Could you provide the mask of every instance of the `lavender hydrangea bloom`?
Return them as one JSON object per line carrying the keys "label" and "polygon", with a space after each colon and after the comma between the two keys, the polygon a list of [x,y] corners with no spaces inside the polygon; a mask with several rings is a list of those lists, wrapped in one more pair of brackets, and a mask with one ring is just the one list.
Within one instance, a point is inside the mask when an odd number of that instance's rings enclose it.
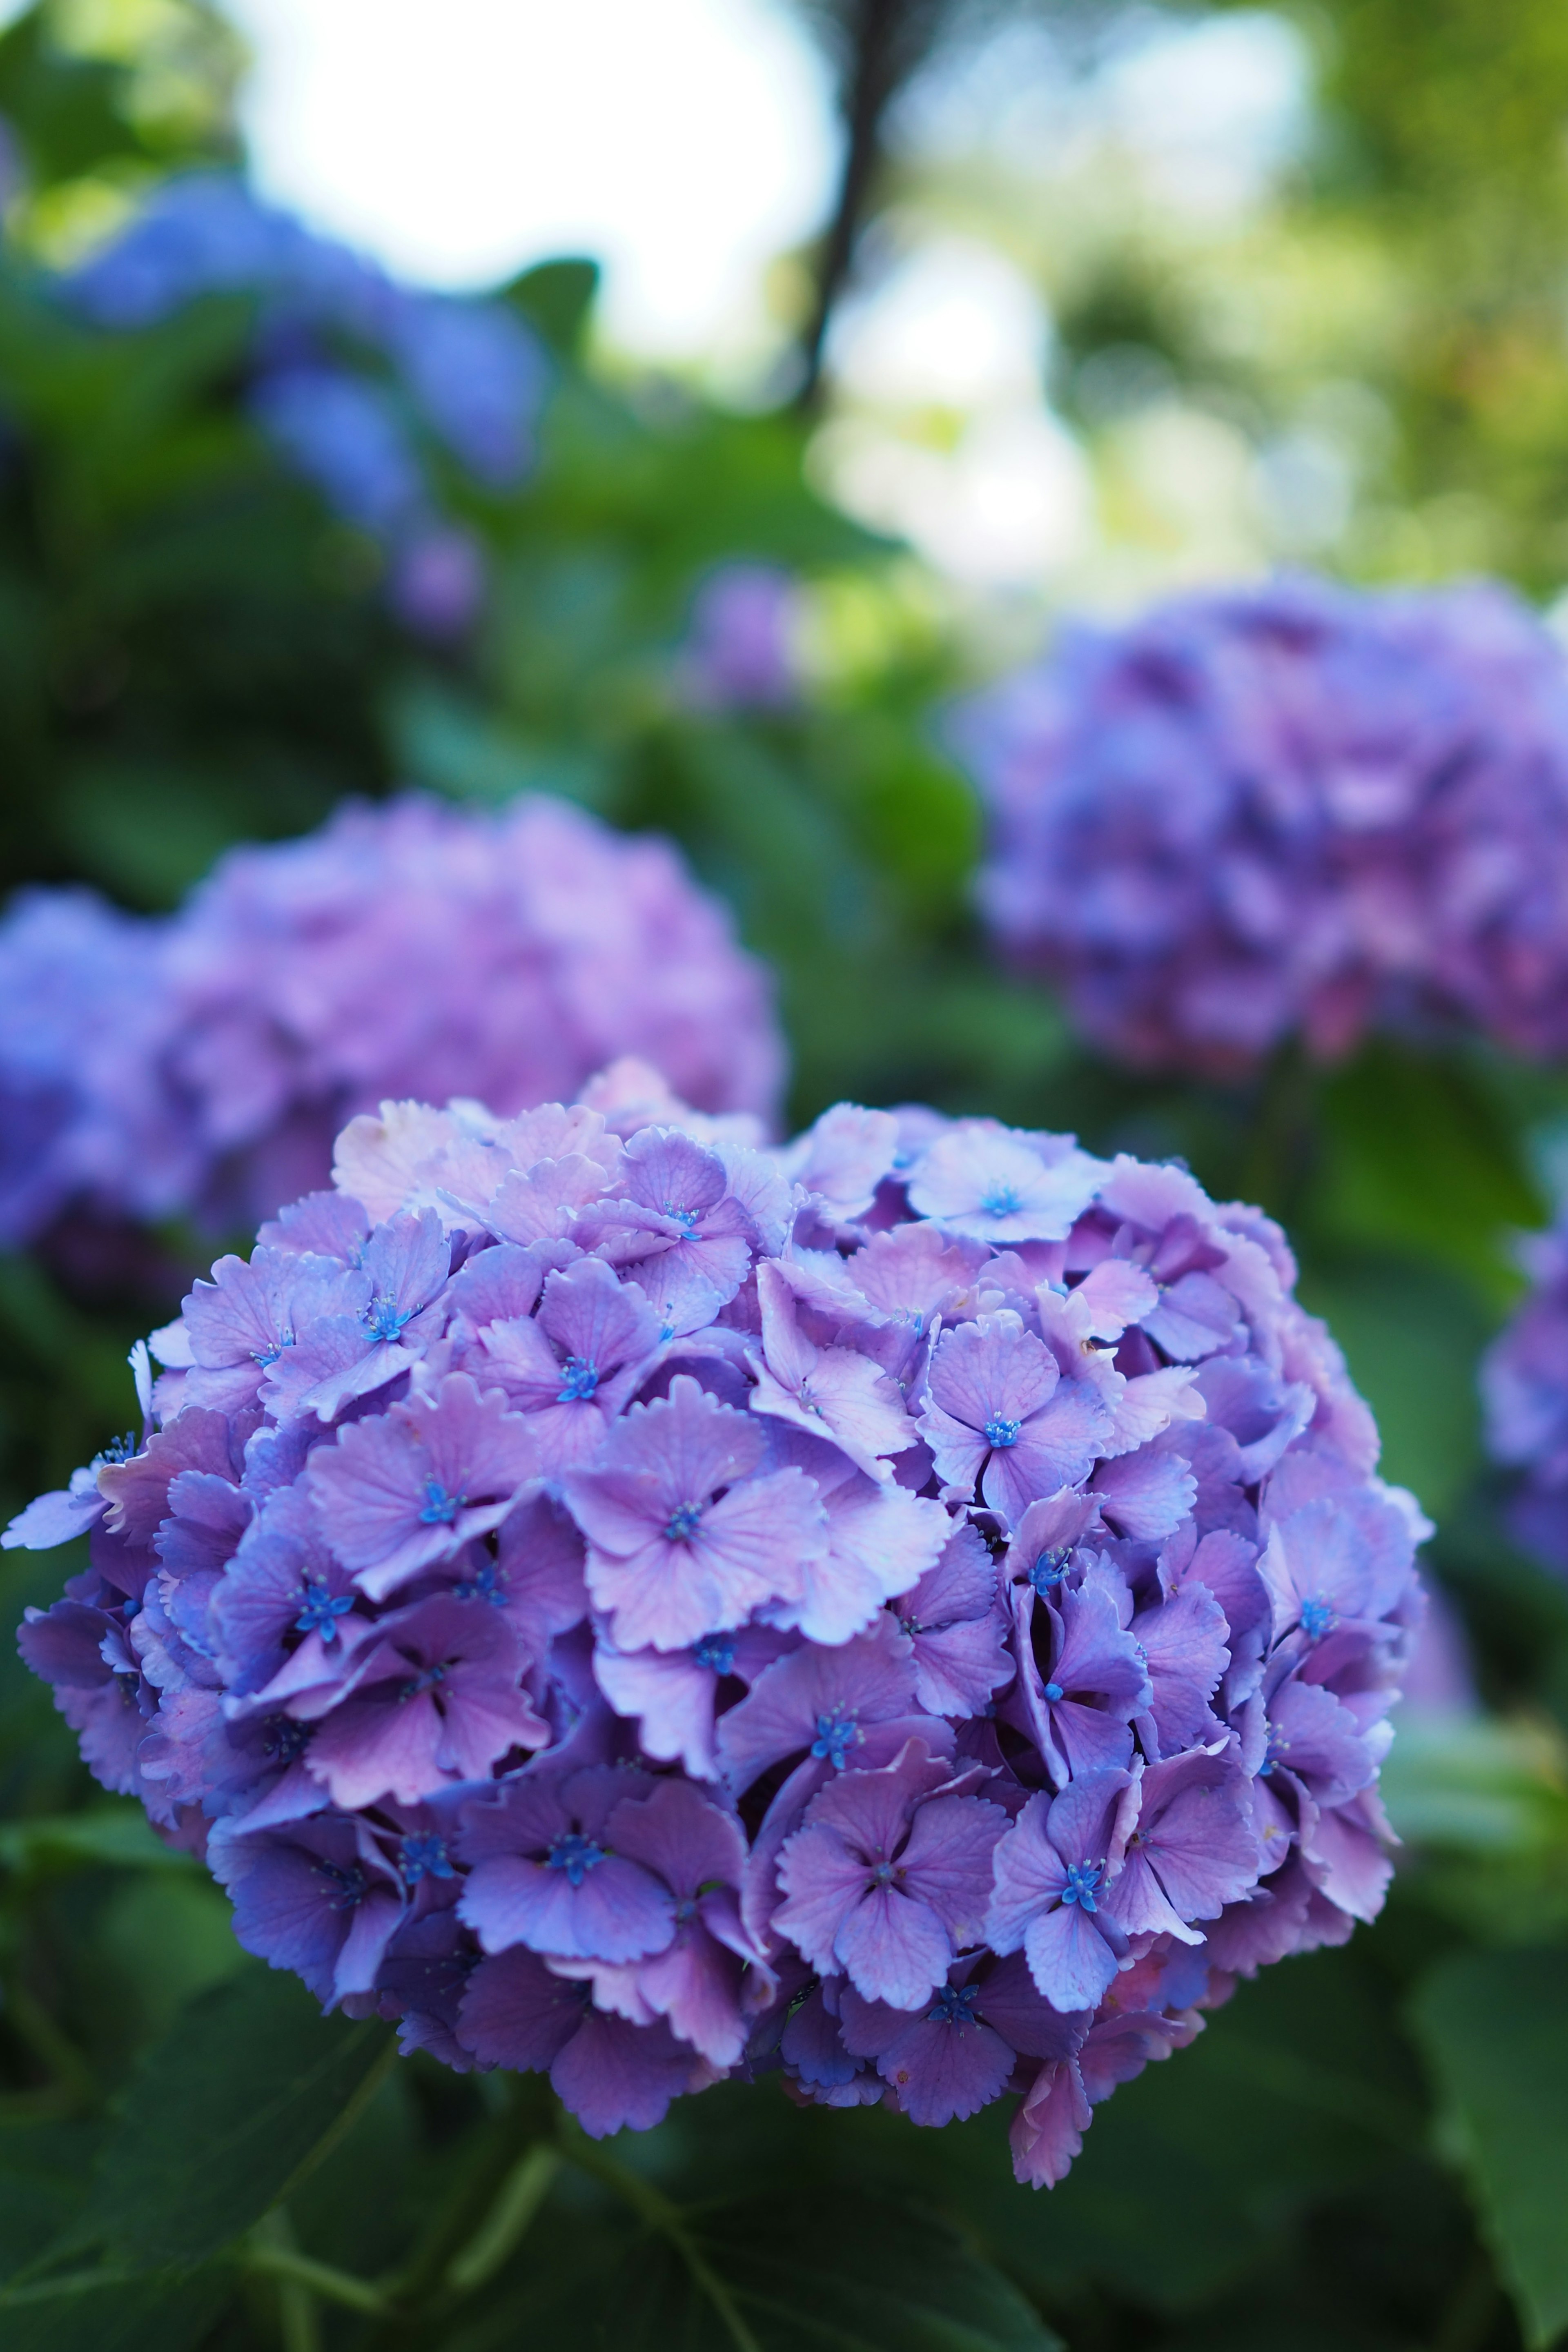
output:
{"label": "lavender hydrangea bloom", "polygon": [[687,698],[698,707],[712,710],[786,709],[798,698],[802,681],[798,646],[801,596],[798,584],[791,573],[766,564],[732,562],[716,569],[701,585],[694,601],[689,631],[679,657],[679,677]]}
{"label": "lavender hydrangea bloom", "polygon": [[262,432],[339,515],[379,541],[390,555],[390,603],[411,629],[437,640],[457,635],[477,616],[484,582],[472,541],[441,517],[429,467],[405,417],[409,407],[475,479],[491,491],[512,487],[528,473],[550,371],[543,351],[520,316],[501,304],[409,291],[351,251],[259,202],[237,179],[199,172],[165,181],[121,232],[63,283],[72,308],[110,332],[149,329],[205,294],[248,294],[258,309],[248,406]]}
{"label": "lavender hydrangea bloom", "polygon": [[1523,604],[1495,585],[1376,595],[1299,578],[1175,599],[1120,631],[1074,629],[1048,661],[988,689],[959,715],[956,741],[990,808],[992,834],[981,898],[998,944],[1013,961],[1058,980],[1082,1028],[1111,1054],[1141,1065],[1236,1076],[1294,1034],[1317,1056],[1338,1056],[1373,1025],[1470,1024],[1523,1053],[1555,1055],[1563,1050],[1568,891],[1568,681],[1560,650]]}
{"label": "lavender hydrangea bloom", "polygon": [[[475,1097],[506,1116],[549,1096],[570,1097],[608,1063],[612,1086],[646,1092],[647,1059],[701,1113],[737,1118],[736,1139],[755,1139],[775,1107],[784,1060],[765,977],[738,948],[723,910],[696,888],[672,849],[656,839],[624,839],[567,804],[534,796],[487,815],[407,795],[381,807],[352,806],[304,840],[230,852],[173,919],[123,917],[84,891],[28,893],[0,928],[0,1241],[26,1242],[70,1208],[142,1220],[192,1212],[209,1226],[261,1221],[282,1202],[329,1181],[333,1138],[351,1116],[405,1097]],[[740,1266],[751,1224],[731,1208]],[[663,1251],[663,1229],[643,1245]]]}
{"label": "lavender hydrangea bloom", "polygon": [[1526,1549],[1560,1574],[1568,1576],[1568,1213],[1561,1213],[1552,1229],[1522,1239],[1520,1256],[1531,1285],[1528,1294],[1482,1361],[1480,1383],[1488,1446],[1493,1459],[1515,1475],[1509,1511],[1515,1534]]}
{"label": "lavender hydrangea bloom", "polygon": [[721,2075],[782,2070],[795,2096],[845,2106],[884,2101],[929,2128],[1011,2095],[1018,2179],[1058,2180],[1104,2096],[1188,2041],[1242,1972],[1345,1936],[1379,1906],[1389,1871],[1375,1786],[1392,1703],[1422,1620],[1415,1505],[1375,1477],[1376,1435],[1328,1335],[1296,1305],[1284,1239],[1254,1211],[1215,1207],[1184,1170],[1089,1160],[1069,1139],[843,1105],[776,1155],[680,1110],[655,1074],[641,1069],[513,1116],[391,1102],[339,1138],[334,1181],[264,1224],[251,1257],[223,1259],[136,1362],[146,1423],[14,1522],[5,1540],[45,1548],[87,1529],[89,1564],[18,1637],[106,1785],[137,1795],[163,1833],[208,1856],[247,1948],[447,2063],[541,2070],[592,2133],[645,2126]]}

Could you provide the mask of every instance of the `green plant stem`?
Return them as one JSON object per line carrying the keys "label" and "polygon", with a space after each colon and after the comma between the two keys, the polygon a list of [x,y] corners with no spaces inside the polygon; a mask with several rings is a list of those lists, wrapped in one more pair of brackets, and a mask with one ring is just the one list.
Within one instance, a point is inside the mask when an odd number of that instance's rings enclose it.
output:
{"label": "green plant stem", "polygon": [[[279,2332],[283,2352],[321,2352],[321,2333],[316,2299],[312,2289],[293,2274],[262,2270],[258,2275],[271,2278],[276,2287]],[[287,2210],[280,2206],[262,2219],[250,2233],[249,2251],[266,2257],[269,2252],[296,2257],[300,2250]]]}
{"label": "green plant stem", "polygon": [[395,2308],[381,2288],[363,2279],[275,2242],[258,2242],[254,2232],[239,2257],[240,2266],[248,2273],[294,2284],[316,2296],[375,2317],[392,2317]]}
{"label": "green plant stem", "polygon": [[552,2187],[562,2160],[559,2151],[541,2142],[529,2148],[508,2174],[481,2226],[447,2265],[445,2283],[455,2295],[468,2294],[487,2282],[504,2263],[531,2224]]}
{"label": "green plant stem", "polygon": [[689,2230],[680,2210],[651,2185],[599,2147],[571,2119],[563,2116],[561,2126],[562,2150],[567,2161],[605,2182],[652,2228],[667,2237],[679,2255],[694,2283],[708,2298],[737,2352],[763,2352],[763,2347],[740,2312],[728,2287],[711,2267]]}

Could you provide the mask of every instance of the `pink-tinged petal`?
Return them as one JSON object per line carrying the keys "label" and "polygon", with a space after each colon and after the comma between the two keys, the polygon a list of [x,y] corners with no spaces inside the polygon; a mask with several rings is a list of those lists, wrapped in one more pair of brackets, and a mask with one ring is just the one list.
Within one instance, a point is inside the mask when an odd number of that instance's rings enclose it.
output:
{"label": "pink-tinged petal", "polygon": [[1163,1289],[1157,1309],[1141,1318],[1141,1327],[1167,1355],[1188,1364],[1233,1344],[1239,1329],[1237,1302],[1232,1294],[1205,1272],[1185,1273]]}
{"label": "pink-tinged petal", "polygon": [[795,1945],[808,1963],[821,1974],[834,1971],[836,1937],[869,1891],[870,1874],[864,1858],[847,1845],[840,1832],[825,1826],[807,1826],[785,1841],[779,1853],[777,1877],[787,1899],[773,1912],[773,1927]]}
{"label": "pink-tinged petal", "polygon": [[1102,1450],[1109,1456],[1121,1456],[1149,1442],[1176,1422],[1203,1420],[1206,1407],[1189,1366],[1176,1364],[1129,1378],[1112,1405],[1111,1432]]}
{"label": "pink-tinged petal", "polygon": [[1035,1986],[1022,1952],[994,1962],[980,1986],[978,2006],[981,2014],[1020,2054],[1043,2059],[1064,2058],[1077,2052],[1090,2023],[1089,2011],[1061,2012],[1043,1999]]}
{"label": "pink-tinged petal", "polygon": [[1318,1865],[1323,1892],[1337,1907],[1357,1920],[1369,1923],[1379,1915],[1393,1872],[1393,1864],[1375,1833],[1357,1817],[1355,1806],[1329,1809],[1321,1813],[1303,1844],[1310,1860]]}
{"label": "pink-tinged petal", "polygon": [[1002,1808],[976,1796],[939,1796],[919,1806],[900,1862],[904,1887],[932,1908],[948,1930],[957,1949],[981,1942],[993,1888],[992,1854],[1009,1821]]}
{"label": "pink-tinged petal", "polygon": [[826,1550],[826,1520],[813,1481],[793,1468],[740,1483],[704,1510],[692,1533],[672,1539],[656,1533],[630,1560],[605,1556],[591,1542],[586,1569],[587,1586],[596,1606],[610,1613],[613,1639],[622,1650],[688,1648],[708,1634],[739,1627],[756,1608],[776,1598],[797,1598],[805,1563]]}
{"label": "pink-tinged petal", "polygon": [[1094,1265],[1070,1295],[1079,1309],[1086,1335],[1102,1340],[1118,1341],[1128,1325],[1138,1323],[1158,1305],[1158,1287],[1145,1268],[1128,1258],[1110,1257]]}
{"label": "pink-tinged petal", "polygon": [[405,1699],[375,1694],[348,1698],[324,1719],[312,1739],[307,1760],[310,1772],[325,1786],[334,1803],[347,1811],[356,1811],[389,1797],[400,1803],[415,1803],[439,1789],[448,1779],[438,1761],[445,1728],[426,1692]]}
{"label": "pink-tinged petal", "polygon": [[928,1400],[918,1420],[921,1434],[931,1452],[938,1477],[942,1480],[943,1499],[966,1502],[973,1497],[976,1482],[990,1453],[989,1442]]}
{"label": "pink-tinged petal", "polygon": [[900,1719],[915,1712],[912,1664],[910,1643],[884,1613],[865,1633],[834,1649],[809,1646],[790,1653],[764,1669],[745,1699],[721,1717],[718,1728],[719,1756],[727,1782],[739,1796],[770,1766],[820,1744],[829,1769],[835,1752],[849,1766],[861,1760],[869,1727]]}
{"label": "pink-tinged petal", "polygon": [[533,1248],[501,1243],[468,1260],[452,1280],[448,1295],[449,1305],[476,1332],[495,1322],[515,1320],[531,1316],[538,1301],[548,1264],[547,1255]]}
{"label": "pink-tinged petal", "polygon": [[899,2038],[878,2060],[878,2071],[892,2088],[900,2108],[917,2125],[936,2128],[977,2113],[1003,2092],[1013,2070],[1014,2054],[1001,2036],[977,2021],[955,2026],[939,2018],[921,2017],[908,2024]]}
{"label": "pink-tinged petal", "polygon": [[563,1157],[541,1159],[527,1170],[510,1169],[489,1200],[484,1220],[502,1242],[524,1246],[568,1233],[576,1211],[599,1199],[605,1191],[605,1171],[597,1161],[579,1153],[566,1153]]}
{"label": "pink-tinged petal", "polygon": [[826,1549],[803,1559],[799,1598],[770,1608],[769,1621],[784,1628],[798,1628],[811,1641],[835,1646],[868,1626],[884,1601],[906,1592],[934,1564],[952,1525],[941,1505],[910,1494],[897,1486],[880,1486],[857,1475],[826,1497]]}
{"label": "pink-tinged petal", "polygon": [[1093,2117],[1076,2059],[1048,2062],[1040,2072],[1016,2115],[1008,2131],[1016,2181],[1037,2189],[1059,2184],[1082,2149],[1082,2135]]}
{"label": "pink-tinged petal", "polygon": [[686,1770],[701,1779],[717,1780],[719,1769],[714,1749],[715,1697],[720,1678],[715,1670],[700,1663],[689,1649],[661,1654],[649,1648],[624,1654],[601,1641],[595,1647],[594,1670],[596,1681],[616,1714],[637,1721],[640,1745],[647,1755],[660,1761],[681,1761]]}
{"label": "pink-tinged petal", "polygon": [[757,1269],[757,1297],[761,1316],[763,1360],[774,1384],[787,1393],[795,1396],[816,1367],[820,1351],[799,1328],[795,1292],[779,1267],[764,1261]]}
{"label": "pink-tinged petal", "polygon": [[489,1323],[480,1333],[479,1342],[468,1360],[477,1379],[486,1387],[500,1386],[513,1403],[526,1411],[536,1411],[557,1401],[563,1382],[560,1360],[535,1320],[526,1318]]}
{"label": "pink-tinged petal", "polygon": [[1151,1855],[1140,1844],[1135,1832],[1129,1845],[1122,1868],[1105,1895],[1100,1908],[1127,1934],[1171,1935],[1184,1944],[1195,1946],[1203,1944],[1203,1933],[1186,1923],[1168,1899],[1153,1868]]}
{"label": "pink-tinged petal", "polygon": [[667,2019],[674,2032],[718,2067],[736,2064],[743,2053],[748,2029],[741,2006],[742,1963],[735,1954],[715,1940],[698,1919],[684,1924],[666,1951],[643,1963],[637,1972],[638,1988],[655,2012]]}
{"label": "pink-tinged petal", "polygon": [[[1187,1921],[1215,1918],[1226,1904],[1242,1899],[1256,1881],[1259,1861],[1251,1830],[1247,1778],[1228,1758],[1190,1754],[1144,1770],[1136,1836],[1177,1912]],[[1108,1908],[1117,1916],[1116,1885],[1108,1897]]]}
{"label": "pink-tinged petal", "polygon": [[1091,1491],[1099,1504],[1102,1518],[1120,1534],[1140,1541],[1161,1542],[1193,1511],[1197,1486],[1188,1463],[1178,1454],[1144,1448],[1100,1464],[1094,1471]]}
{"label": "pink-tinged petal", "polygon": [[930,2000],[943,1981],[954,1956],[952,1940],[943,1924],[928,1906],[892,1886],[877,1886],[865,1893],[842,1920],[834,1947],[838,1960],[858,1990],[867,1999],[882,2000],[898,2009],[910,2010]]}
{"label": "pink-tinged petal", "polygon": [[996,1844],[992,1854],[993,1891],[986,1917],[985,1938],[998,1954],[1005,1955],[1020,1949],[1031,1923],[1059,1898],[1068,1882],[1065,1862],[1047,1834],[1052,1800],[1041,1793],[1031,1797],[1009,1832]]}
{"label": "pink-tinged petal", "polygon": [[1102,1399],[1084,1382],[1071,1379],[1063,1381],[1044,1408],[1024,1422],[1015,1443],[994,1450],[985,1469],[982,1486],[987,1502],[1011,1525],[1020,1519],[1031,1504],[1086,1477],[1110,1427],[1110,1413]]}
{"label": "pink-tinged petal", "polygon": [[1054,1356],[1015,1314],[1005,1310],[942,1332],[932,1356],[928,1382],[932,1401],[947,1414],[978,1431],[998,1416],[1021,1423],[1042,1409],[1056,1389],[1059,1374]]}
{"label": "pink-tinged petal", "polygon": [[650,1792],[617,1803],[605,1822],[605,1838],[616,1853],[641,1864],[660,1877],[679,1901],[694,1900],[700,1886],[720,1884],[738,1888],[744,1872],[747,1852],[744,1836],[737,1821],[689,1783],[672,1779],[655,1781]]}
{"label": "pink-tinged petal", "polygon": [[1203,1588],[1194,1584],[1137,1617],[1132,1631],[1143,1651],[1153,1691],[1151,1711],[1160,1753],[1169,1757],[1218,1735],[1208,1705],[1229,1663],[1228,1625],[1219,1603]]}
{"label": "pink-tinged petal", "polygon": [[1024,1942],[1025,1954],[1036,1987],[1053,2006],[1063,2011],[1095,2008],[1113,1982],[1118,1969],[1117,1958],[1091,1917],[1076,1903],[1038,1916],[1029,1925]]}
{"label": "pink-tinged petal", "polygon": [[911,1623],[900,1612],[900,1621],[912,1636],[917,1692],[921,1704],[937,1715],[963,1719],[985,1716],[994,1694],[1014,1676],[1015,1664],[1006,1646],[1007,1622],[998,1606],[984,1616],[932,1631]]}
{"label": "pink-tinged petal", "polygon": [[668,1892],[641,1866],[611,1853],[595,1860],[574,1886],[569,1872],[510,1853],[480,1861],[469,1874],[458,1908],[463,1918],[475,1930],[487,1952],[498,1953],[518,1944],[566,1958],[623,1961],[639,1958],[666,1947],[675,1931],[673,1905]]}
{"label": "pink-tinged petal", "polygon": [[1077,1150],[1070,1138],[1035,1136],[984,1119],[959,1120],[932,1141],[923,1154],[910,1186],[910,1201],[919,1216],[937,1218],[955,1230],[998,1244],[1029,1239],[1061,1240],[1093,1199],[1106,1172],[1105,1164]]}
{"label": "pink-tinged petal", "polygon": [[582,2025],[550,2069],[552,2088],[591,2137],[603,2137],[625,2128],[647,2131],[662,2120],[672,2099],[709,2080],[696,2053],[677,2041],[665,2024],[643,2029],[590,2009],[584,2012]]}
{"label": "pink-tinged petal", "polygon": [[899,1144],[898,1120],[892,1114],[843,1102],[825,1112],[781,1157],[785,1175],[808,1192],[816,1193],[835,1215],[849,1220],[863,1215],[872,1203],[879,1182],[893,1170]]}

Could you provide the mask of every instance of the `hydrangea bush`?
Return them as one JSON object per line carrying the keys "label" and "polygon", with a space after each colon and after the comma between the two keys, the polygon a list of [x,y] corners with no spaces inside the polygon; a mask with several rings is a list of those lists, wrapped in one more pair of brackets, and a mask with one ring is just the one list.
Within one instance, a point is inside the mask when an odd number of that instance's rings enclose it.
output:
{"label": "hydrangea bush", "polygon": [[1507,1508],[1514,1534],[1529,1551],[1561,1573],[1568,1576],[1568,1216],[1565,1212],[1552,1230],[1522,1237],[1518,1247],[1531,1291],[1481,1361],[1480,1379],[1488,1448],[1495,1462],[1518,1475]]}
{"label": "hydrangea bush", "polygon": [[504,491],[522,480],[532,465],[535,428],[551,373],[542,345],[522,320],[501,302],[442,296],[397,285],[372,262],[260,200],[236,176],[196,171],[164,181],[121,232],[62,284],[69,305],[100,328],[127,332],[153,326],[206,295],[247,295],[258,310],[247,404],[258,429],[339,515],[379,543],[388,557],[388,589],[395,611],[416,633],[437,639],[461,633],[476,616],[484,593],[484,567],[479,539],[445,511],[434,455],[454,462],[480,491]]}
{"label": "hydrangea bush", "polygon": [[1465,1024],[1527,1055],[1557,1055],[1568,1045],[1568,677],[1557,645],[1517,597],[1489,584],[1422,593],[1365,594],[1304,578],[1179,597],[1119,631],[1073,627],[1051,659],[979,695],[958,718],[955,740],[989,803],[993,835],[980,894],[995,938],[1009,958],[1058,980],[1083,1030],[1113,1055],[1137,1064],[1226,1076],[1246,1072],[1289,1035],[1323,1058],[1343,1054],[1374,1024],[1419,1030]]}
{"label": "hydrangea bush", "polygon": [[231,851],[171,920],[130,919],[84,890],[28,892],[0,928],[0,1242],[25,1242],[72,1203],[144,1219],[182,1212],[248,1225],[329,1176],[333,1137],[348,1117],[388,1096],[473,1094],[508,1113],[547,1096],[574,1096],[594,1070],[621,1055],[647,1057],[704,1111],[747,1115],[758,1137],[775,1107],[784,1063],[766,976],[737,946],[728,918],[661,840],[623,837],[566,803],[534,795],[492,815],[408,795],[378,807],[350,805],[317,834],[295,842]]}
{"label": "hydrangea bush", "polygon": [[888,2105],[935,2126],[1013,2093],[1016,2171],[1036,2186],[1063,2176],[1098,2100],[1190,2039],[1242,1973],[1346,1936],[1378,1909],[1390,1869],[1375,1786],[1403,1664],[1420,1619],[1415,1504],[1376,1477],[1377,1433],[1326,1330],[1297,1305],[1286,1242],[1259,1212],[1214,1203],[1182,1167],[1094,1159],[1068,1137],[840,1105],[777,1154],[607,1087],[512,1118],[390,1102],[342,1133],[331,1187],[263,1224],[251,1257],[224,1256],[135,1362],[145,1423],[16,1520],[5,1541],[43,1549],[87,1528],[90,1563],[19,1636],[104,1784],[130,1792],[228,1889],[240,1942],[352,2012],[379,2012],[449,2065],[542,2070],[591,2134],[654,2124],[674,2098],[729,2074],[779,2072],[799,2101]]}

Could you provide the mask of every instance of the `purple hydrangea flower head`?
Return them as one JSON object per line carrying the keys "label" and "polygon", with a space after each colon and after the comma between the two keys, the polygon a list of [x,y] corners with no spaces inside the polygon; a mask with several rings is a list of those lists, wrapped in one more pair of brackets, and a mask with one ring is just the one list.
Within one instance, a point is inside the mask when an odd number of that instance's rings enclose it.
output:
{"label": "purple hydrangea flower head", "polygon": [[679,677],[687,698],[697,707],[717,711],[786,709],[798,699],[802,683],[799,648],[801,593],[798,583],[789,572],[762,563],[730,562],[710,572],[697,593],[679,662]]}
{"label": "purple hydrangea flower head", "polygon": [[248,408],[263,433],[334,511],[387,549],[391,606],[416,634],[438,639],[460,635],[479,615],[485,583],[472,538],[443,518],[414,421],[418,420],[474,480],[490,492],[515,487],[532,465],[536,423],[551,379],[548,359],[522,319],[500,302],[418,293],[395,285],[375,266],[257,199],[237,178],[200,172],[165,181],[120,234],[63,282],[64,296],[78,312],[109,332],[151,329],[205,295],[248,296],[257,312]]}
{"label": "purple hydrangea flower head", "polygon": [[765,976],[736,945],[728,919],[662,841],[620,837],[584,814],[542,796],[481,814],[408,794],[382,807],[352,806],[304,840],[231,851],[173,919],[124,917],[86,892],[34,891],[0,925],[0,1241],[26,1241],[68,1211],[145,1220],[184,1212],[219,1227],[267,1218],[280,1202],[329,1182],[333,1139],[350,1117],[402,1097],[476,1097],[508,1116],[548,1096],[571,1097],[608,1064],[602,1123],[629,1089],[690,1124],[699,1111],[721,1122],[700,1140],[679,1139],[712,1198],[679,1195],[696,1222],[672,1255],[668,1223],[651,1229],[642,1249],[669,1261],[657,1276],[675,1308],[700,1313],[713,1281],[736,1283],[761,1203],[732,1199],[718,1150],[759,1139],[777,1103],[784,1057]]}
{"label": "purple hydrangea flower head", "polygon": [[1047,661],[982,693],[958,717],[955,740],[991,810],[991,848],[981,884],[983,907],[1003,952],[1059,982],[1085,1033],[1115,1055],[1137,1064],[1233,1076],[1255,1066],[1289,1035],[1333,1058],[1374,1025],[1470,1026],[1537,1056],[1563,1051],[1568,892],[1568,671],[1550,635],[1511,593],[1490,584],[1375,595],[1294,577],[1256,587],[1183,595],[1121,629],[1074,629]]}
{"label": "purple hydrangea flower head", "polygon": [[1018,2179],[1058,2180],[1116,2084],[1183,2047],[1242,1973],[1344,1936],[1379,1908],[1389,1873],[1377,1776],[1424,1604],[1413,1560],[1426,1521],[1375,1474],[1376,1435],[1328,1334],[1298,1307],[1284,1239],[1256,1211],[1215,1205],[1184,1170],[1089,1159],[1068,1139],[845,1105],[775,1152],[681,1105],[640,1065],[592,1082],[593,1098],[501,1111],[390,1101],[339,1137],[332,1181],[264,1223],[251,1255],[225,1257],[133,1361],[144,1423],[14,1522],[5,1540],[43,1549],[85,1534],[86,1563],[18,1637],[104,1784],[139,1798],[162,1833],[208,1857],[247,1948],[445,2063],[542,2071],[591,2133],[645,2127],[721,2076],[779,2069],[797,2098],[844,2106],[882,2102],[931,2128],[1010,2095]]}
{"label": "purple hydrangea flower head", "polygon": [[1568,1212],[1562,1212],[1551,1230],[1524,1238],[1520,1252],[1531,1288],[1482,1361],[1480,1382],[1488,1448],[1494,1460],[1514,1476],[1509,1511],[1514,1532],[1526,1549],[1559,1573],[1568,1577]]}

